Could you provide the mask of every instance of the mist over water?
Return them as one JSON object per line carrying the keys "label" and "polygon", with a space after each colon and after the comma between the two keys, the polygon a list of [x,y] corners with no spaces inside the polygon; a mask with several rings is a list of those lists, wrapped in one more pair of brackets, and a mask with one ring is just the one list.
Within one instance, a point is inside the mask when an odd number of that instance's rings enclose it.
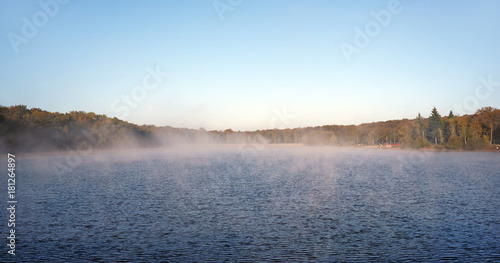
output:
{"label": "mist over water", "polygon": [[[500,260],[500,162],[500,154],[492,152],[425,152],[394,150],[294,146],[261,146],[222,145],[198,147],[192,145],[162,149],[121,152],[103,152],[81,156],[82,160],[68,172],[56,173],[53,163],[66,163],[67,155],[19,156],[17,162],[18,176],[18,243],[16,260],[22,262],[76,262],[83,261],[106,262],[168,261],[181,262],[232,261],[412,261],[435,261],[450,260],[482,262]],[[12,259],[3,253],[1,262]],[[1,226],[2,233],[7,233],[7,227]]]}

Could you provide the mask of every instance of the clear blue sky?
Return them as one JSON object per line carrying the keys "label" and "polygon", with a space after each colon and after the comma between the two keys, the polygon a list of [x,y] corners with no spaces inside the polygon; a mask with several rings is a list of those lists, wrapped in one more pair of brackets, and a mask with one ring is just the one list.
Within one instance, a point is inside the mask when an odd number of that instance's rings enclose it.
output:
{"label": "clear blue sky", "polygon": [[[500,108],[500,84],[480,89],[478,97],[474,92],[482,77],[500,83],[500,1],[414,1],[243,0],[238,4],[237,0],[121,1],[90,1],[74,0],[62,5],[54,0],[31,1],[1,0],[0,8],[0,105],[8,106],[20,104],[60,112],[79,110],[104,114],[138,124],[166,125],[191,128],[247,130],[339,124],[352,124],[415,117],[419,111],[426,117],[434,105],[443,116],[452,110],[461,114],[472,113],[471,106],[460,109],[455,105],[491,106]],[[169,73],[157,84],[148,71],[148,67]],[[356,45],[357,29],[370,35],[368,45]],[[358,53],[352,53],[347,60],[341,43],[358,49]],[[371,13],[392,14],[383,25]],[[147,90],[141,85],[144,78],[157,88]],[[128,96],[132,104],[126,104],[122,96]]]}

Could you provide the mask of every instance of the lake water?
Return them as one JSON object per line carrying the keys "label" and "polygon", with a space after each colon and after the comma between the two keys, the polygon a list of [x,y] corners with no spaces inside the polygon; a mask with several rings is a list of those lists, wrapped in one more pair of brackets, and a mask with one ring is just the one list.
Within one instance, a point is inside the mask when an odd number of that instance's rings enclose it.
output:
{"label": "lake water", "polygon": [[[79,157],[67,155],[36,157],[18,155],[17,172],[16,256],[7,255],[7,245],[2,245],[1,262],[158,262],[257,261],[316,262],[361,261],[402,262],[456,260],[462,262],[500,261],[500,153],[462,152],[445,152],[441,153],[374,149],[339,149],[324,147],[272,147],[268,146],[195,150],[140,151],[132,153],[106,152]],[[2,223],[2,235],[7,236],[9,229]],[[7,213],[3,211],[1,221],[7,222]]]}

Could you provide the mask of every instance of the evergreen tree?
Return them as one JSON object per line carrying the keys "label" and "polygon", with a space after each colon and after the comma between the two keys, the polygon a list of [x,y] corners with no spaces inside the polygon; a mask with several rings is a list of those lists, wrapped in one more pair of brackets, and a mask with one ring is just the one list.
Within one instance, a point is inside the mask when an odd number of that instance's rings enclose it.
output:
{"label": "evergreen tree", "polygon": [[438,138],[442,138],[440,134],[443,127],[443,123],[440,115],[435,107],[431,110],[431,114],[429,118],[429,122],[427,132],[427,136],[430,141],[435,143],[436,144],[437,144]]}

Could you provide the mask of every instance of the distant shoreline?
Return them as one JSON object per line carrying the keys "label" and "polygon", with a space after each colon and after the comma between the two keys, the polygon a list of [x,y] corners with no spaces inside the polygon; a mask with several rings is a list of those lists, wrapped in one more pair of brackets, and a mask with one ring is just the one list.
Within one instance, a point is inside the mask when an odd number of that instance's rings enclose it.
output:
{"label": "distant shoreline", "polygon": [[90,112],[74,111],[67,113],[54,113],[35,108],[28,109],[24,104],[10,107],[0,106],[0,148],[9,149],[18,149],[24,152],[71,151],[84,152],[90,149],[130,149],[168,147],[175,145],[214,144],[236,144],[244,148],[253,147],[250,145],[279,145],[288,147],[295,145],[318,145],[347,147],[388,148],[398,147],[436,151],[497,151],[489,145],[497,146],[500,141],[500,109],[489,107],[479,108],[474,115],[455,116],[451,111],[448,116],[441,117],[436,108],[433,108],[429,117],[424,119],[419,113],[415,119],[405,119],[354,125],[330,125],[284,129],[269,129],[254,131],[215,130],[176,128],[167,126],[157,127],[153,125],[138,125],[121,120]]}

